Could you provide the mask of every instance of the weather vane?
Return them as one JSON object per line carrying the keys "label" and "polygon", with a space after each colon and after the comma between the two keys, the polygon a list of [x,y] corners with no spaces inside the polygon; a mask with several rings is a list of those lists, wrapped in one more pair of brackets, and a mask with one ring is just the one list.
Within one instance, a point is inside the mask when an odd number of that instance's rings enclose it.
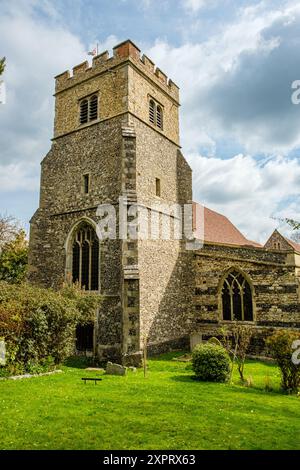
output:
{"label": "weather vane", "polygon": [[94,56],[98,55],[98,43],[97,43],[95,48],[88,52],[88,55]]}

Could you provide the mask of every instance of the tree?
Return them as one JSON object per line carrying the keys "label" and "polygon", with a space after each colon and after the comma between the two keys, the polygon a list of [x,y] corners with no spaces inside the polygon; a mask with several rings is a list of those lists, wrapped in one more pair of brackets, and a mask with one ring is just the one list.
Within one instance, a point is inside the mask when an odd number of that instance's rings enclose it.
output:
{"label": "tree", "polygon": [[6,63],[5,65],[6,58],[4,56],[1,60],[0,58],[0,76],[4,71]]}
{"label": "tree", "polygon": [[290,219],[286,218],[285,221],[293,230],[294,232],[292,239],[293,237],[294,241],[300,241],[300,222],[297,221],[293,219]]}
{"label": "tree", "polygon": [[6,58],[4,56],[1,60],[0,58],[0,77],[4,71],[5,67],[6,63],[5,65]]}
{"label": "tree", "polygon": [[9,215],[1,215],[0,213],[0,252],[1,252],[4,245],[12,241],[16,237],[20,230],[20,225],[16,220],[16,219]]}
{"label": "tree", "polygon": [[241,381],[245,382],[244,372],[244,368],[246,357],[247,352],[250,344],[253,332],[251,327],[247,325],[244,325],[236,323],[233,328],[233,335],[235,346],[235,356]]}
{"label": "tree", "polygon": [[0,280],[5,280],[9,282],[20,282],[25,278],[27,266],[28,244],[25,233],[16,219],[8,215],[0,216]]}
{"label": "tree", "polygon": [[292,345],[300,339],[300,335],[297,331],[287,330],[279,330],[272,334],[266,341],[270,354],[275,360],[281,372],[281,385],[284,390],[290,393],[298,393],[300,386],[300,364],[293,362],[293,355],[294,349]]}
{"label": "tree", "polygon": [[245,324],[241,324],[238,322],[236,322],[230,330],[226,327],[223,327],[220,331],[222,337],[221,342],[223,346],[228,352],[232,360],[232,364],[230,374],[230,384],[232,381],[233,371],[235,363],[237,364],[239,374],[242,382],[245,382],[244,371],[245,362],[247,353],[251,340],[253,333],[251,326]]}
{"label": "tree", "polygon": [[11,283],[17,283],[22,282],[25,278],[27,269],[28,259],[28,243],[25,231],[21,228],[15,235],[13,239],[5,243],[2,247],[0,254],[0,280],[4,280]]}

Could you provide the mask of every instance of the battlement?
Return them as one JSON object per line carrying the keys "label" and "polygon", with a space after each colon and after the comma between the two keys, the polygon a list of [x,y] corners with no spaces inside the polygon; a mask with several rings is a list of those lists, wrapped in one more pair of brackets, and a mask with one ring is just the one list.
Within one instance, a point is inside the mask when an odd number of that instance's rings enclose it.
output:
{"label": "battlement", "polygon": [[167,92],[174,100],[179,101],[179,87],[163,72],[145,55],[141,55],[140,49],[130,40],[126,40],[113,48],[113,56],[110,58],[108,51],[104,51],[93,58],[91,67],[87,60],[73,67],[72,74],[68,71],[63,72],[55,77],[56,81],[55,92],[59,93],[81,82],[89,79],[99,74],[104,73],[124,62],[129,61],[138,68],[141,72]]}

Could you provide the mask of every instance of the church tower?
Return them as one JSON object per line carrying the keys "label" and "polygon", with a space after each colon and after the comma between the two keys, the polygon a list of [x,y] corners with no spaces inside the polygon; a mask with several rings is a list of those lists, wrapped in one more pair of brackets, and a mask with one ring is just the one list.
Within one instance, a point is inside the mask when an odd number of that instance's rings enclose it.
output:
{"label": "church tower", "polygon": [[102,360],[112,360],[128,364],[139,364],[143,342],[147,340],[150,350],[162,351],[175,346],[181,347],[187,335],[191,302],[189,258],[182,248],[182,241],[149,237],[135,240],[122,238],[100,240],[97,233],[97,209],[100,205],[109,204],[115,207],[118,215],[120,197],[128,205],[137,203],[149,213],[154,202],[158,218],[164,217],[165,208],[175,204],[182,205],[192,200],[191,171],[180,151],[179,130],[179,88],[129,40],[114,48],[112,58],[107,51],[93,58],[92,67],[87,61],[74,67],[72,75],[67,71],[56,77],[54,134],[51,149],[41,163],[41,184],[39,208],[31,220],[29,278],[31,282],[48,287],[58,288],[64,282],[79,282],[83,289],[99,293],[104,298],[92,329],[78,332],[77,349],[82,351],[91,350]]}

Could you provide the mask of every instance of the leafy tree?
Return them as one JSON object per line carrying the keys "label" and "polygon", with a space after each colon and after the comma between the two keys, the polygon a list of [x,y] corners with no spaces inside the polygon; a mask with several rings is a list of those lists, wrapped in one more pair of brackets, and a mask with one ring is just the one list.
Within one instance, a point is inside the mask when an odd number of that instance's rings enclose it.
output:
{"label": "leafy tree", "polygon": [[5,67],[6,63],[5,65],[6,58],[4,56],[1,60],[0,58],[0,77],[4,71]]}
{"label": "leafy tree", "polygon": [[24,230],[20,229],[16,234],[14,238],[4,244],[0,253],[0,280],[4,280],[11,283],[18,283],[24,280],[26,275],[27,266],[28,260],[28,244]]}
{"label": "leafy tree", "polygon": [[58,291],[36,287],[27,283],[22,283],[18,285],[0,281],[0,335],[6,343],[7,357],[7,365],[0,370],[0,375],[8,375],[26,372],[36,372],[59,364],[68,356],[74,352],[76,325],[83,322],[83,318],[95,319],[96,310],[101,301],[101,297],[81,291],[77,287],[71,286]]}
{"label": "leafy tree", "polygon": [[294,342],[300,340],[300,335],[298,332],[291,330],[281,330],[276,332],[265,341],[267,345],[271,355],[275,360],[281,372],[281,385],[284,390],[290,393],[298,393],[300,386],[300,364],[293,362],[293,355],[294,350],[293,346]]}
{"label": "leafy tree", "polygon": [[0,253],[4,245],[10,242],[15,239],[17,235],[20,231],[20,225],[15,218],[9,215],[1,215],[0,213]]}

